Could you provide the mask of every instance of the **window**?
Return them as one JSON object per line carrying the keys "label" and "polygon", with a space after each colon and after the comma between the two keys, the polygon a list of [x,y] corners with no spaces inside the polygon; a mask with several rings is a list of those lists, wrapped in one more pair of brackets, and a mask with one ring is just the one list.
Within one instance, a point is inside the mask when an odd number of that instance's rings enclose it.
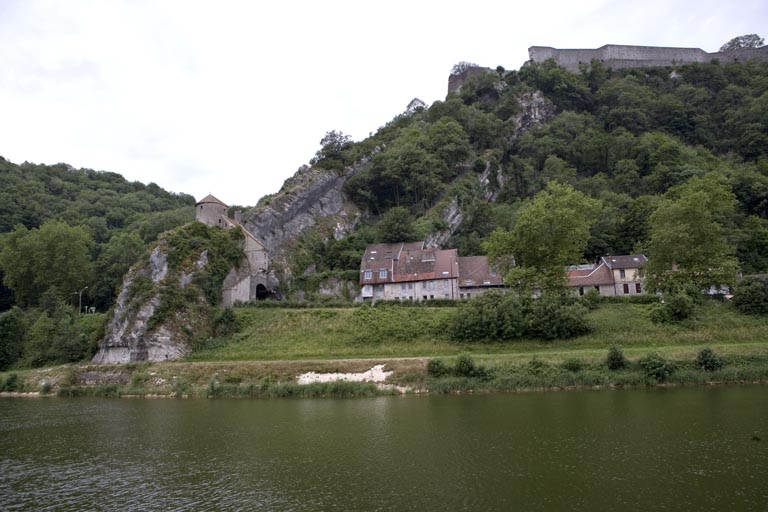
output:
{"label": "window", "polygon": [[430,295],[429,297],[430,299],[434,299],[434,295]]}
{"label": "window", "polygon": [[409,290],[412,290],[413,288],[413,282],[408,282],[407,285]]}
{"label": "window", "polygon": [[467,293],[466,297],[468,298],[466,299],[470,299],[471,297],[471,293]]}
{"label": "window", "polygon": [[387,277],[387,270],[385,269],[381,269],[379,273],[379,278],[383,278],[382,279]]}
{"label": "window", "polygon": [[427,296],[425,295],[422,296],[423,300],[427,300]]}
{"label": "window", "polygon": [[623,285],[623,293],[625,294],[629,294],[629,284],[625,283]]}
{"label": "window", "polygon": [[372,271],[368,270],[367,269],[364,273],[364,279],[368,280],[372,278]]}
{"label": "window", "polygon": [[450,280],[446,279],[444,280],[443,281],[443,285],[446,289],[449,285],[449,281]]}
{"label": "window", "polygon": [[621,280],[626,278],[626,273],[624,269],[620,269],[619,272]]}
{"label": "window", "polygon": [[641,294],[642,293],[641,284],[639,283],[635,283],[635,290],[637,294]]}
{"label": "window", "polygon": [[401,291],[407,290],[406,289],[406,283],[401,283],[400,286]]}
{"label": "window", "polygon": [[461,293],[460,295],[460,299],[464,299],[465,298],[464,293]]}
{"label": "window", "polygon": [[422,281],[422,289],[427,289],[427,283],[426,281]]}
{"label": "window", "polygon": [[579,290],[579,295],[584,295],[584,287],[580,287]]}
{"label": "window", "polygon": [[594,286],[594,288],[597,292],[598,294],[600,293],[600,289],[599,286]]}

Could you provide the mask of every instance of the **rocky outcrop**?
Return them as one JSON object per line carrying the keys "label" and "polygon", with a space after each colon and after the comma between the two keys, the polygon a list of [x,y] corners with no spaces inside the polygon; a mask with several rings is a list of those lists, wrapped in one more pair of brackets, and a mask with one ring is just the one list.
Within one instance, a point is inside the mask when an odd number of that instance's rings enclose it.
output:
{"label": "rocky outcrop", "polygon": [[351,202],[347,201],[342,190],[344,183],[362,169],[378,151],[378,149],[368,157],[339,173],[315,167],[304,166],[298,170],[296,174],[285,182],[280,192],[266,204],[260,205],[244,215],[243,223],[247,229],[263,242],[270,253],[270,258],[278,262],[285,257],[283,253],[290,241],[296,240],[307,229],[317,225],[323,219],[330,219],[335,225],[333,236],[338,239],[353,230],[359,221],[361,213]]}
{"label": "rocky outcrop", "polygon": [[[208,251],[202,250],[190,268],[179,272],[170,271],[168,260],[168,246],[162,239],[146,260],[131,268],[124,279],[113,313],[93,362],[102,364],[123,363],[138,361],[159,361],[179,359],[191,351],[192,334],[201,335],[210,330],[207,302],[198,288],[191,285],[197,274],[205,269],[208,262]],[[165,301],[172,301],[169,287],[184,295],[182,305],[157,317]]]}
{"label": "rocky outcrop", "polygon": [[521,108],[520,112],[511,118],[511,123],[515,127],[514,132],[513,140],[519,137],[525,132],[538,127],[548,122],[554,118],[557,113],[555,105],[545,97],[541,91],[536,91],[521,95],[518,101]]}

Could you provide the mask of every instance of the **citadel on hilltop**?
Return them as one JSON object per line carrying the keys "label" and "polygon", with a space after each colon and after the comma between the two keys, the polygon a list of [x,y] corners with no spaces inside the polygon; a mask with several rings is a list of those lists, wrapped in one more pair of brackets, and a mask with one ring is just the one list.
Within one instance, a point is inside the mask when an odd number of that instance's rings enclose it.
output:
{"label": "citadel on hilltop", "polygon": [[[601,62],[607,67],[617,69],[670,66],[698,63],[706,63],[715,60],[726,63],[745,62],[753,59],[768,61],[768,46],[709,53],[699,48],[685,48],[642,46],[608,44],[596,49],[560,49],[543,46],[529,46],[529,62],[542,63],[551,58],[560,66],[571,72],[580,72],[580,65],[588,65],[594,60]],[[491,69],[478,66],[471,66],[449,77],[448,93],[455,92],[470,78]]]}

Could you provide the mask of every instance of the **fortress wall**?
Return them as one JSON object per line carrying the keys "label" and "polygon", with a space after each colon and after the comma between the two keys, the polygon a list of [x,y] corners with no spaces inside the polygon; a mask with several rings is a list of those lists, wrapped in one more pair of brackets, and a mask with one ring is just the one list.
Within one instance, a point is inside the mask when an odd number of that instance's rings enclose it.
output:
{"label": "fortress wall", "polygon": [[678,65],[692,63],[705,63],[717,58],[722,62],[742,62],[755,58],[761,60],[768,61],[768,46],[755,49],[744,49],[725,52],[708,53],[698,48],[679,48],[640,46],[616,45],[606,45],[597,49],[557,49],[550,47],[542,47],[534,46],[529,48],[530,59],[535,62],[543,62],[550,58],[554,59],[559,65],[572,72],[578,72],[580,63],[589,64],[593,58],[602,61],[607,65],[615,69]]}
{"label": "fortress wall", "polygon": [[599,49],[603,54],[602,59],[631,60],[661,61],[668,62],[706,62],[710,59],[707,53],[698,48],[680,48],[637,46],[611,45],[605,45]]}
{"label": "fortress wall", "polygon": [[449,93],[458,91],[471,77],[478,76],[490,71],[490,68],[475,66],[477,67],[471,67],[460,73],[455,75],[450,75],[448,81],[448,91]]}

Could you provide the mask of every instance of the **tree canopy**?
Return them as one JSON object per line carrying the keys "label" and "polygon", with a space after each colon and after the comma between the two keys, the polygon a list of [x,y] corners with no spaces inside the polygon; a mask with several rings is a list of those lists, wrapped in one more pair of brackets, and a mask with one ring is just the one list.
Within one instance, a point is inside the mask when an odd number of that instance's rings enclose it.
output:
{"label": "tree canopy", "polygon": [[756,34],[748,34],[746,35],[739,36],[730,40],[722,46],[719,51],[728,51],[745,48],[757,48],[764,45],[764,39]]}

